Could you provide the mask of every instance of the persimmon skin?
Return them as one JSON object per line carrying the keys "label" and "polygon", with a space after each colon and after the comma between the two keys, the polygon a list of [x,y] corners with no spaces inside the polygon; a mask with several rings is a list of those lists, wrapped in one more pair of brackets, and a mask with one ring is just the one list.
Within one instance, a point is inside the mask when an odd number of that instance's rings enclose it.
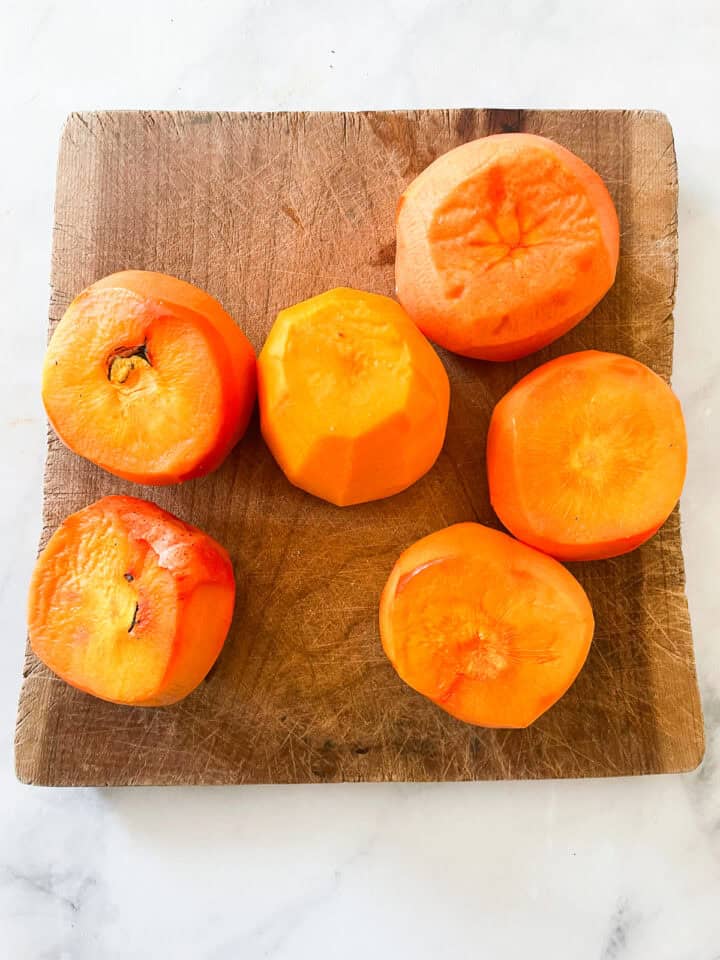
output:
{"label": "persimmon skin", "polygon": [[397,213],[396,285],[398,298],[425,335],[448,350],[473,358],[497,361],[514,360],[534,352],[566,333],[589,313],[613,284],[619,254],[619,227],[615,208],[601,177],[572,152],[544,137],[520,133],[490,136],[461,145],[438,158],[407,187],[400,200]]}
{"label": "persimmon skin", "polygon": [[487,464],[491,503],[502,523],[520,540],[560,560],[575,561],[605,559],[628,553],[649,540],[665,522],[680,497],[686,472],[687,443],[681,406],[669,386],[649,368],[627,356],[599,351],[586,351],[562,356],[543,364],[518,382],[496,405],[491,418],[487,441]]}
{"label": "persimmon skin", "polygon": [[337,506],[346,506],[390,496],[409,487],[432,467],[443,445],[449,408],[449,382],[441,360],[398,303],[386,297],[340,287],[280,311],[258,359],[260,419],[264,439],[287,478],[298,487]]}
{"label": "persimmon skin", "polygon": [[32,577],[28,603],[28,630],[31,649],[49,668],[69,684],[102,700],[133,706],[166,706],[184,698],[204,679],[222,649],[233,616],[235,587],[232,565],[225,550],[208,535],[147,501],[125,496],[108,496],[69,516],[50,539],[38,558]]}
{"label": "persimmon skin", "polygon": [[522,728],[530,725],[565,694],[581,670],[593,639],[594,621],[590,602],[578,581],[556,561],[501,532],[467,521],[436,531],[414,543],[398,557],[380,600],[379,623],[383,648],[394,669],[405,683],[460,720],[483,727]]}
{"label": "persimmon skin", "polygon": [[43,373],[43,401],[52,427],[66,446],[110,472],[137,483],[156,485],[176,483],[202,476],[217,468],[247,429],[256,394],[256,361],[252,346],[235,322],[210,295],[182,280],[154,272],[130,270],[110,275],[93,284],[74,299],[53,334],[46,355]]}

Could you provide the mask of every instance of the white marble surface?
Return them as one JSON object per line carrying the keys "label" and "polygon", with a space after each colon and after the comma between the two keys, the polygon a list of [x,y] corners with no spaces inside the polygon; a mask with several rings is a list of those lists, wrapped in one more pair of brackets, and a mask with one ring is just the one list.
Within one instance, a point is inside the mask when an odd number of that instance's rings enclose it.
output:
{"label": "white marble surface", "polygon": [[[718,960],[720,956],[720,664],[718,579],[720,358],[718,325],[720,226],[720,126],[718,122],[720,10],[715,0],[641,0],[592,4],[577,0],[470,2],[463,0],[215,2],[30,3],[0,4],[0,274],[2,339],[0,349],[0,483],[2,643],[0,647],[0,956],[13,960],[336,958],[552,958],[558,960]],[[243,109],[413,107],[423,106],[653,107],[666,111],[674,125],[680,169],[680,268],[675,385],[687,411],[691,456],[683,507],[689,593],[707,725],[708,751],[703,768],[690,776],[598,782],[69,791],[25,788],[13,780],[12,738],[24,643],[24,599],[38,536],[44,425],[37,387],[45,334],[55,155],[63,118],[72,109],[145,107]]]}

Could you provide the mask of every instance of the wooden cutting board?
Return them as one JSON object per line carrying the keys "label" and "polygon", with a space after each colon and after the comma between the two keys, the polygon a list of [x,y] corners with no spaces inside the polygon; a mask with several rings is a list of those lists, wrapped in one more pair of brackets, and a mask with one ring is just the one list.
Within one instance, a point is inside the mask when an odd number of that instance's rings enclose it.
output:
{"label": "wooden cutting board", "polygon": [[389,113],[226,114],[137,112],[72,114],[62,134],[58,171],[50,314],[51,328],[80,289],[105,274],[132,267],[175,274],[209,290],[241,324],[258,350],[279,309],[340,284],[393,294],[394,210],[401,190],[438,155],[467,140],[495,132],[522,130],[547,135],[573,150],[600,172],[615,200],[621,221],[621,259],[616,285],[589,318],[552,346],[519,362],[490,364],[441,353],[453,387],[446,447],[432,471],[408,491],[388,500],[342,510],[290,487],[262,442],[256,422],[222,468],[207,478],[171,488],[143,488],[121,481],[65,450],[50,431],[45,481],[43,543],[66,515],[109,492],[144,496],[204,529],[230,549],[238,582],[237,612],[224,652],[201,689],[176,706],[160,709],[125,708],[96,700],[65,685],[28,653],[17,724],[17,776],[28,783],[69,785],[492,779],[597,776],[682,771],[696,767],[703,753],[703,732],[686,600],[678,514],[646,545],[624,558],[571,566],[590,596],[598,623],[592,651],[579,679],[560,703],[526,731],[484,731],[458,722],[403,685],[381,653],[376,619],[379,594],[397,554],[418,537],[463,519],[499,526],[489,505],[484,459],[486,430],[493,405],[517,379],[549,358],[578,349],[597,348],[630,354],[668,378],[672,367],[674,290],[677,267],[677,178],[671,127],[662,115],[647,112],[463,110]]}

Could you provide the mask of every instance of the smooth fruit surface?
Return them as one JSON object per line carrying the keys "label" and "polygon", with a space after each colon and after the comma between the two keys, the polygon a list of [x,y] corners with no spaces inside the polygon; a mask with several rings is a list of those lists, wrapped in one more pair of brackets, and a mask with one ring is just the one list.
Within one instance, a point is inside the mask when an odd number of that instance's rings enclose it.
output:
{"label": "smooth fruit surface", "polygon": [[397,215],[396,283],[398,299],[428,338],[450,350],[476,359],[507,360],[527,355],[561,336],[587,315],[613,284],[618,260],[619,228],[614,204],[600,176],[570,151],[546,138],[522,133],[490,136],[461,145],[438,158],[411,183],[401,197]]}
{"label": "smooth fruit surface", "polygon": [[596,351],[586,351],[560,357],[535,369],[512,388],[494,408],[488,433],[487,462],[491,502],[500,520],[516,537],[562,560],[602,559],[631,551],[652,536],[666,520],[680,497],[686,472],[687,444],[681,405],[668,385],[646,366],[627,356]]}
{"label": "smooth fruit surface", "polygon": [[421,538],[400,556],[387,582],[380,603],[380,630],[383,647],[395,670],[408,685],[457,718],[480,726],[522,728],[532,723],[567,691],[586,659],[595,626],[590,604],[580,584],[560,563],[500,532],[476,523],[460,523]]}
{"label": "smooth fruit surface", "polygon": [[429,470],[438,456],[444,440],[449,404],[449,381],[440,359],[397,302],[385,297],[339,287],[280,312],[258,360],[260,414],[263,436],[278,463],[292,484],[341,507],[380,498],[402,491]]}
{"label": "smooth fruit surface", "polygon": [[219,655],[232,619],[235,591],[233,569],[226,551],[209,536],[149,502],[130,497],[108,496],[68,517],[53,535],[39,556],[31,582],[28,610],[29,639],[34,653],[56,674],[75,687],[102,699],[138,706],[168,705],[187,695],[202,681]]}

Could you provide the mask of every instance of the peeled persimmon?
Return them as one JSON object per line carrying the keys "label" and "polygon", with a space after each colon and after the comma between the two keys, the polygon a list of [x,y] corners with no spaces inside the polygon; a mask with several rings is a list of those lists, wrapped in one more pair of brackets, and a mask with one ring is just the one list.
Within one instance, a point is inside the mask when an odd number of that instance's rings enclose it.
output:
{"label": "peeled persimmon", "polygon": [[159,706],[173,703],[187,695],[204,679],[220,653],[233,616],[235,585],[232,565],[225,550],[209,536],[149,502],[126,496],[108,496],[68,517],[50,539],[38,559],[31,582],[28,610],[29,639],[33,651],[52,671],[74,687],[105,700],[136,706]]}
{"label": "peeled persimmon", "polygon": [[396,283],[398,299],[429,339],[458,354],[489,360],[510,360],[530,354],[567,332],[592,310],[614,282],[619,250],[619,225],[613,202],[600,176],[572,152],[548,139],[526,133],[492,135],[460,146],[439,157],[408,186],[401,198],[397,215]]}
{"label": "peeled persimmon", "polygon": [[531,724],[567,691],[585,662],[593,636],[594,620],[589,600],[578,581],[558,562],[500,532],[469,521],[447,527],[417,541],[399,557],[385,586],[380,603],[380,630],[383,649],[400,677],[411,687],[457,718],[484,727],[524,728]]}
{"label": "peeled persimmon", "polygon": [[563,560],[585,560],[607,558],[626,553],[649,539],[664,523],[680,497],[686,469],[687,445],[681,405],[668,385],[647,366],[626,356],[593,350],[561,356],[541,366],[519,381],[497,404],[492,415],[487,443],[487,463],[491,502],[500,520],[517,538]]}
{"label": "peeled persimmon", "polygon": [[432,467],[444,442],[449,402],[449,379],[437,354],[396,302],[382,296],[339,287],[280,312],[258,359],[259,395],[262,435],[287,478],[298,487],[341,507],[386,497],[408,488]]}
{"label": "peeled persimmon", "polygon": [[256,390],[256,359],[251,345],[235,322],[209,294],[179,279],[146,271],[128,271],[109,276],[88,287],[71,303],[52,335],[44,364],[42,393],[47,414],[58,436],[70,449],[114,474],[144,484],[169,484],[204,475],[219,466],[245,431],[252,411]]}

